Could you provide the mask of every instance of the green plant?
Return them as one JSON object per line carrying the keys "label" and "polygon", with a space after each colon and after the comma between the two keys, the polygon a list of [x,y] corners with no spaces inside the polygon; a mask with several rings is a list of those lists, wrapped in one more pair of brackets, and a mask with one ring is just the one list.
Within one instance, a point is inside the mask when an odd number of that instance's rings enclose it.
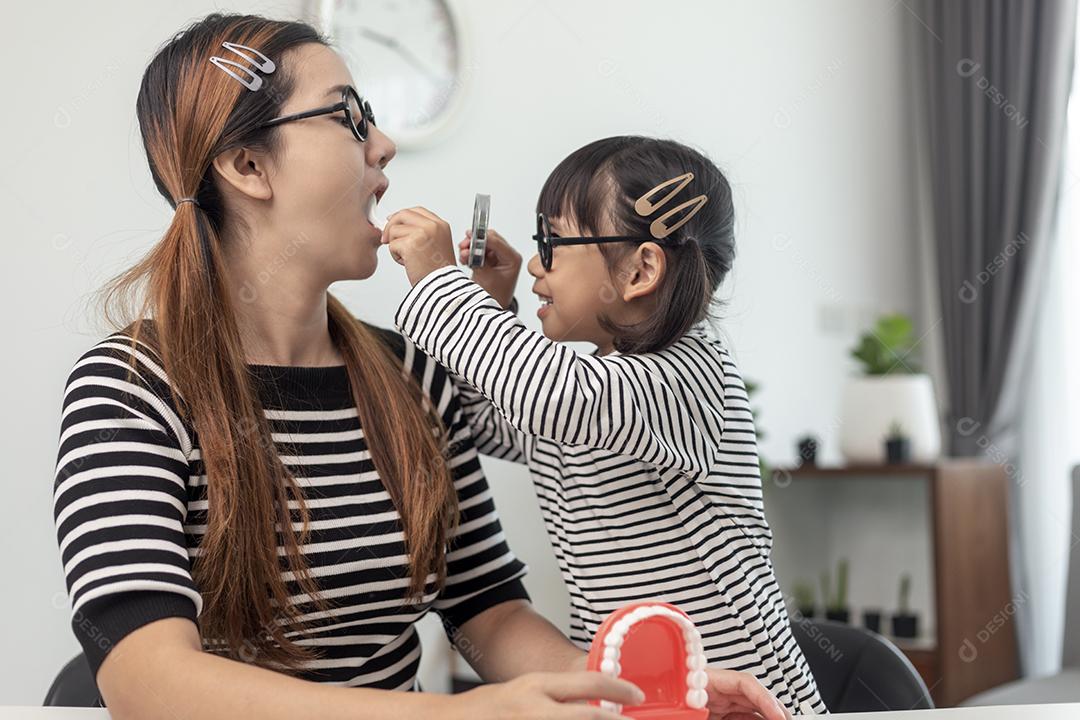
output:
{"label": "green plant", "polygon": [[907,437],[902,424],[899,421],[893,420],[889,427],[887,439],[903,439]]}
{"label": "green plant", "polygon": [[815,600],[812,586],[808,582],[799,581],[793,585],[793,591],[796,607],[800,609],[804,609],[813,608]]}
{"label": "green plant", "polygon": [[[755,436],[760,447],[760,441],[765,438],[766,434],[761,428],[758,422],[761,412],[759,408],[752,405],[750,409],[751,414],[754,420]],[[749,401],[760,388],[760,383],[749,379],[745,379],[744,384]],[[770,468],[768,463],[759,451],[759,466],[760,476],[763,481],[770,476]]]}
{"label": "green plant", "polygon": [[827,610],[844,610],[847,606],[848,578],[849,565],[847,559],[842,559],[838,562],[837,573],[837,581],[835,590],[831,587],[830,574],[827,570],[821,574],[822,593],[823,601]]}
{"label": "green plant", "polygon": [[904,314],[894,313],[880,317],[873,328],[861,336],[858,343],[851,351],[851,356],[860,362],[866,375],[906,374],[919,372],[919,366],[911,356],[917,342],[914,336],[914,327],[910,318]]}
{"label": "green plant", "polygon": [[910,610],[909,602],[910,598],[911,578],[908,573],[904,573],[900,579],[898,605],[898,614],[905,615],[909,614]]}

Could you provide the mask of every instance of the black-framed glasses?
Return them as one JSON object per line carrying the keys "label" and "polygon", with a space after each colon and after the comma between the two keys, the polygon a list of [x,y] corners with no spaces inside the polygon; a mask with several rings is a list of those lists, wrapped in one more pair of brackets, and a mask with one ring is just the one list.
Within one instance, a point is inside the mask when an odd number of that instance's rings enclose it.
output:
{"label": "black-framed glasses", "polygon": [[368,139],[369,125],[376,126],[375,118],[369,102],[365,99],[351,86],[345,86],[342,91],[342,100],[332,105],[279,117],[263,123],[260,127],[270,127],[294,121],[343,111],[354,136],[362,143]]}
{"label": "black-framed glasses", "polygon": [[553,247],[564,245],[574,245],[597,244],[620,242],[635,242],[639,243],[648,241],[659,242],[655,237],[628,236],[563,237],[552,233],[548,220],[543,213],[537,213],[537,230],[533,238],[537,243],[538,253],[545,271],[550,271],[552,266]]}

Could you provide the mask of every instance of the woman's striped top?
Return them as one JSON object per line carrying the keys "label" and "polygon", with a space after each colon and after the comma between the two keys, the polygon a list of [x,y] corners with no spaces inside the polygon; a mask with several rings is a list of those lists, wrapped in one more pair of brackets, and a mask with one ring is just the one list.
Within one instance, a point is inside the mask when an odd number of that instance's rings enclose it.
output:
{"label": "woman's striped top", "polygon": [[412,289],[397,311],[396,324],[405,336],[453,372],[481,453],[528,464],[552,544],[572,601],[571,640],[585,648],[607,615],[628,602],[651,599],[677,604],[692,617],[701,633],[710,665],[752,673],[794,713],[827,713],[806,662],[790,629],[790,620],[771,564],[772,535],[764,513],[754,425],[745,387],[727,350],[700,325],[662,352],[636,355],[582,355],[529,329],[456,267],[431,272]]}
{"label": "woman's striped top", "polygon": [[[394,332],[378,330],[438,410],[449,432],[449,462],[460,502],[460,525],[448,545],[446,586],[437,593],[433,574],[421,602],[405,601],[409,577],[400,518],[371,461],[344,366],[323,367],[247,366],[255,379],[281,460],[296,477],[310,510],[311,536],[302,548],[321,593],[332,602],[329,612],[316,612],[286,570],[284,574],[310,628],[294,638],[319,650],[322,656],[304,666],[302,678],[319,682],[390,689],[414,689],[421,650],[415,623],[431,609],[440,615],[450,639],[467,620],[497,603],[528,596],[520,579],[527,569],[508,548],[454,384],[437,364]],[[136,351],[138,375],[132,383],[127,380],[130,338],[117,333],[99,342],[75,363],[65,390],[54,492],[54,512],[58,542],[72,608],[72,625],[95,674],[109,650],[134,629],[163,617],[185,617],[197,622],[204,603],[189,571],[207,523],[207,483],[196,433],[179,420],[160,361],[146,345]],[[203,639],[207,650],[222,649],[211,639]]]}

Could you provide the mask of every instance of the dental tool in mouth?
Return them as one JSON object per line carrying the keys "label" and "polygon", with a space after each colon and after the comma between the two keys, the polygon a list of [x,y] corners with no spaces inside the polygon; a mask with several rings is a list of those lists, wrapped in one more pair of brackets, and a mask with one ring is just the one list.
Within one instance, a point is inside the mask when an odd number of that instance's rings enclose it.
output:
{"label": "dental tool in mouth", "polygon": [[366,218],[372,226],[381,231],[385,228],[386,222],[386,218],[380,215],[378,211],[378,200],[373,193],[368,198],[366,202]]}
{"label": "dental tool in mouth", "polygon": [[603,708],[640,720],[703,720],[708,716],[706,688],[709,681],[705,669],[707,663],[700,634],[689,616],[677,607],[667,603],[646,601],[627,605],[608,616],[592,641],[587,661],[587,669],[630,681],[646,692],[646,701],[639,706],[623,707],[607,701],[593,702]]}

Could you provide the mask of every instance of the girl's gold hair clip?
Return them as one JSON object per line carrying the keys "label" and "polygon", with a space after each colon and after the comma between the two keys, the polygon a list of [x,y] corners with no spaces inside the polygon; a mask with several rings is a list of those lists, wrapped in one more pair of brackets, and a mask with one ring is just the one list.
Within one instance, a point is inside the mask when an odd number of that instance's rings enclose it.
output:
{"label": "girl's gold hair clip", "polygon": [[[641,217],[648,217],[667,204],[677,194],[690,183],[694,176],[691,171],[662,182],[645,193],[635,201],[634,208]],[[649,229],[651,235],[657,239],[665,238],[691,219],[704,205],[708,199],[706,195],[701,194],[678,205],[651,222]],[[654,203],[648,199],[666,187],[676,183],[678,184],[662,198]],[[672,225],[667,225],[666,221],[686,208],[690,208],[683,217]]]}

